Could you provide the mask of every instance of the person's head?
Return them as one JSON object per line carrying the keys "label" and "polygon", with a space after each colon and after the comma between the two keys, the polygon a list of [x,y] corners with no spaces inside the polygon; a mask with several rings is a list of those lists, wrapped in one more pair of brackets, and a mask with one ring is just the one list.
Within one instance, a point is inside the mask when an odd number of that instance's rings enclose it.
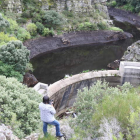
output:
{"label": "person's head", "polygon": [[48,96],[47,95],[43,97],[43,103],[46,104],[46,103],[49,104],[50,100]]}

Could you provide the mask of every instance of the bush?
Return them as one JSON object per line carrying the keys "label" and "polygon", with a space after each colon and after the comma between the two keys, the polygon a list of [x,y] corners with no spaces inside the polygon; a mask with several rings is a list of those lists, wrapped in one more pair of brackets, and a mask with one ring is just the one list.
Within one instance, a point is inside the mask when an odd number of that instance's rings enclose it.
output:
{"label": "bush", "polygon": [[10,34],[5,34],[4,32],[0,32],[0,46],[5,44],[9,42],[9,41],[13,41],[18,40],[14,37],[8,35]]}
{"label": "bush", "polygon": [[36,23],[37,22],[42,22],[42,16],[38,13],[33,13],[33,15],[32,22]]}
{"label": "bush", "polygon": [[110,2],[106,5],[110,6],[115,7],[117,4],[115,0],[114,0]]}
{"label": "bush", "polygon": [[96,24],[93,24],[89,22],[85,22],[80,24],[79,23],[78,30],[83,30],[88,31],[93,30],[97,30],[97,28]]}
{"label": "bush", "polygon": [[103,82],[99,81],[94,85],[89,88],[91,89],[85,88],[81,91],[78,91],[78,93],[76,101],[74,105],[75,112],[77,112],[78,116],[72,123],[72,127],[73,126],[76,133],[77,134],[83,138],[90,136],[93,138],[99,136],[98,130],[101,123],[101,120],[106,117],[107,119],[109,118],[113,118],[113,117],[117,118],[119,122],[123,123],[122,127],[127,129],[128,123],[127,125],[128,121],[127,118],[130,112],[131,108],[131,107],[135,109],[139,106],[140,106],[140,98],[134,91],[131,95],[129,92],[132,87],[131,85],[126,83],[121,87],[109,87],[107,83],[106,82],[102,83]]}
{"label": "bush", "polygon": [[98,23],[97,25],[99,29],[100,30],[104,30],[108,28],[108,27],[107,23],[103,22]]}
{"label": "bush", "polygon": [[1,123],[3,123],[11,126],[14,133],[17,136],[21,139],[26,136],[31,134],[32,132],[37,130],[39,125],[40,120],[39,113],[38,105],[41,100],[42,100],[42,96],[37,93],[34,89],[30,88],[28,88],[20,83],[14,78],[7,78],[4,76],[0,76],[0,92],[1,90],[0,99],[0,105],[1,103],[0,112],[0,117]]}
{"label": "bush", "polygon": [[4,63],[0,61],[0,75],[3,75],[7,77],[13,77],[17,79],[18,81],[22,82],[23,80],[23,76],[18,72],[14,70],[14,66],[12,65],[4,64]]}
{"label": "bush", "polygon": [[23,18],[19,18],[18,20],[17,18],[17,23],[19,23],[23,24],[27,23],[27,19]]}
{"label": "bush", "polygon": [[35,36],[37,33],[37,26],[33,23],[29,23],[27,26],[27,31],[29,31],[32,36]]}
{"label": "bush", "polygon": [[9,22],[5,19],[3,17],[1,13],[0,14],[0,31],[4,31],[6,27],[9,27],[10,26]]}
{"label": "bush", "polygon": [[21,17],[26,18],[31,18],[32,16],[31,15],[31,11],[29,10],[27,10],[23,12],[21,16]]}
{"label": "bush", "polygon": [[37,28],[37,32],[40,34],[43,34],[44,28],[45,28],[43,24],[39,22],[36,23]]}
{"label": "bush", "polygon": [[46,36],[50,35],[54,35],[54,33],[53,29],[49,30],[49,28],[44,28],[43,35]]}
{"label": "bush", "polygon": [[43,21],[46,27],[51,28],[51,27],[56,28],[62,25],[63,23],[63,19],[61,15],[57,12],[52,10],[50,10],[44,13],[46,14],[43,16]]}
{"label": "bush", "polygon": [[30,54],[28,49],[24,46],[23,45],[21,41],[12,41],[10,42],[5,45],[1,46],[0,51],[0,60],[4,63],[11,65],[15,66],[14,67],[14,71],[15,70],[21,73],[22,74],[24,74],[26,66],[26,65],[29,61],[29,54]]}
{"label": "bush", "polygon": [[30,39],[31,37],[30,33],[23,28],[22,27],[18,29],[17,34],[17,38],[22,41],[24,41]]}

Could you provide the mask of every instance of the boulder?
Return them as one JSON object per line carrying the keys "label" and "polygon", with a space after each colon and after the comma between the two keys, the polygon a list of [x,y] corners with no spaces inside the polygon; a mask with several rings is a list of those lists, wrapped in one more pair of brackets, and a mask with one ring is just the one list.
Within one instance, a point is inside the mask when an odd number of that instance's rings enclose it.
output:
{"label": "boulder", "polygon": [[140,40],[134,43],[130,46],[128,47],[126,52],[124,54],[121,60],[125,61],[129,61],[140,62]]}
{"label": "boulder", "polygon": [[38,81],[34,75],[29,73],[26,73],[24,76],[23,80],[23,84],[28,85],[26,86],[31,87],[37,84],[38,82]]}
{"label": "boulder", "polygon": [[113,69],[118,69],[120,64],[120,60],[116,60],[112,62],[107,65],[108,68]]}

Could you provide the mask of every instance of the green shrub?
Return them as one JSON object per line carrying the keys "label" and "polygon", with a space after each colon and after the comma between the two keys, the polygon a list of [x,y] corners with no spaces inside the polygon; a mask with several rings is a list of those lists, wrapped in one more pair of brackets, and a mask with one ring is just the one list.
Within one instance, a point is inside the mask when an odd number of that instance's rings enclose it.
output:
{"label": "green shrub", "polygon": [[27,19],[23,18],[20,18],[16,20],[18,24],[19,23],[23,24],[27,23]]}
{"label": "green shrub", "polygon": [[37,28],[37,32],[40,34],[43,34],[44,28],[45,28],[43,24],[39,22],[36,23]]}
{"label": "green shrub", "polygon": [[22,41],[24,41],[30,39],[31,37],[30,33],[23,28],[22,27],[18,29],[17,34],[17,38]]}
{"label": "green shrub", "polygon": [[96,24],[93,24],[89,22],[85,22],[80,24],[79,23],[78,30],[83,30],[87,31],[92,30],[97,30],[97,28]]}
{"label": "green shrub", "polygon": [[63,14],[67,17],[74,17],[74,15],[72,11],[65,10],[64,12],[63,10]]}
{"label": "green shrub", "polygon": [[[85,88],[81,91],[78,91],[78,93],[76,101],[74,104],[75,113],[76,111],[78,115],[78,117],[72,123],[73,128],[74,126],[75,133],[80,135],[82,139],[83,138],[89,136],[93,137],[97,137],[98,133],[97,131],[98,131],[101,120],[105,117],[114,117],[113,114],[115,112],[120,122],[120,120],[124,121],[124,127],[127,121],[123,118],[125,118],[129,115],[127,114],[130,108],[129,104],[133,106],[132,107],[136,108],[139,104],[140,106],[140,98],[135,99],[138,95],[134,93],[132,94],[133,95],[129,94],[128,95],[130,88],[132,88],[129,84],[125,84],[121,87],[109,87],[107,83],[99,81],[94,85],[89,88],[91,89]],[[127,115],[127,116],[121,116],[123,115]],[[123,108],[121,110],[120,106],[121,107]],[[124,107],[121,106],[123,106],[124,104]],[[126,106],[126,111],[125,109]],[[122,115],[121,113],[122,110]],[[132,102],[131,100],[132,98]],[[122,104],[121,102],[122,100]],[[119,115],[118,113],[119,111]]]}
{"label": "green shrub", "polygon": [[108,28],[107,23],[103,22],[98,23],[97,25],[99,29],[100,30],[104,30]]}
{"label": "green shrub", "polygon": [[12,41],[10,42],[5,45],[1,46],[0,51],[0,60],[4,63],[11,65],[15,66],[14,67],[14,71],[15,70],[21,73],[22,74],[24,74],[26,66],[26,65],[29,61],[29,54],[30,54],[28,49],[24,46],[23,45],[21,41]]}
{"label": "green shrub", "polygon": [[106,5],[110,6],[115,7],[117,4],[115,0],[114,0],[110,2]]}
{"label": "green shrub", "polygon": [[56,28],[62,25],[63,23],[63,18],[58,12],[51,10],[48,11],[44,13],[46,14],[43,16],[43,21],[46,27],[51,28],[51,27]]}
{"label": "green shrub", "polygon": [[35,36],[37,33],[37,26],[33,23],[29,23],[27,26],[27,31],[29,31],[32,36]]}
{"label": "green shrub", "polygon": [[31,15],[31,11],[29,10],[27,10],[23,12],[21,16],[21,17],[26,18],[31,18],[32,16]]}
{"label": "green shrub", "polygon": [[4,32],[0,32],[0,46],[5,44],[9,42],[10,41],[18,40],[16,38],[9,35],[10,34],[5,34]]}
{"label": "green shrub", "polygon": [[123,30],[117,27],[111,27],[107,29],[110,30],[123,32]]}
{"label": "green shrub", "polygon": [[139,99],[138,94],[128,92],[126,95],[122,93],[122,94],[115,95],[111,96],[106,96],[100,105],[99,103],[97,107],[98,112],[96,112],[93,116],[93,122],[95,126],[97,123],[97,128],[100,123],[100,121],[104,118],[102,117],[108,118],[113,117],[117,119],[121,124],[122,129],[125,130],[129,127],[130,127],[130,124],[128,120],[128,116],[130,116],[130,114],[131,110],[135,110],[134,111],[138,108],[136,107],[140,107],[140,97]]}
{"label": "green shrub", "polygon": [[0,61],[0,75],[3,75],[7,77],[13,77],[17,79],[18,81],[22,82],[23,80],[23,76],[18,72],[14,70],[14,66],[12,65],[4,64],[4,63]]}
{"label": "green shrub", "polygon": [[6,28],[10,26],[9,22],[5,19],[3,17],[1,13],[0,14],[0,31],[4,31]]}
{"label": "green shrub", "polygon": [[37,22],[42,22],[42,15],[41,17],[40,13],[33,13],[33,15],[32,22],[36,23]]}
{"label": "green shrub", "polygon": [[34,68],[33,70],[33,65],[31,63],[27,63],[26,66],[25,72],[31,72],[29,71],[33,72]]}
{"label": "green shrub", "polygon": [[1,123],[3,123],[11,126],[13,131],[14,131],[14,134],[20,138],[20,139],[30,134],[38,129],[39,123],[40,121],[38,105],[40,101],[41,103],[42,97],[42,96],[37,93],[34,89],[30,88],[28,88],[20,83],[14,78],[7,78],[4,76],[0,76],[0,92],[1,90],[0,99],[0,106],[1,104],[0,111],[0,117]]}
{"label": "green shrub", "polygon": [[49,30],[49,28],[44,28],[43,35],[46,36],[50,35],[54,35],[54,33],[53,29]]}
{"label": "green shrub", "polygon": [[133,6],[129,3],[125,5],[124,4],[123,9],[124,9],[131,12],[135,12],[135,7]]}

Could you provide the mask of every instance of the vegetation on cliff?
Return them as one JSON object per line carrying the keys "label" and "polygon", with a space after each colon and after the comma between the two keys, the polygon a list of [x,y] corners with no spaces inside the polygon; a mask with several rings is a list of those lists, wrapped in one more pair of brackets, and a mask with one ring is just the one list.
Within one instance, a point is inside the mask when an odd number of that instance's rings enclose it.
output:
{"label": "vegetation on cliff", "polygon": [[109,1],[108,5],[110,6],[117,7],[130,11],[136,13],[140,13],[140,0],[107,0]]}
{"label": "vegetation on cliff", "polygon": [[74,111],[77,112],[78,116],[75,120],[71,122],[72,125],[75,131],[75,136],[74,134],[72,140],[80,140],[87,137],[93,138],[97,138],[100,140],[121,140],[125,139],[130,140],[135,139],[135,140],[139,139],[139,130],[140,124],[139,126],[140,104],[140,98],[139,94],[140,92],[139,88],[134,89],[130,84],[126,83],[122,86],[116,87],[109,87],[107,83],[105,82],[98,81],[95,85],[90,88],[91,89],[86,88],[85,87],[83,91],[79,91],[76,101],[74,105]]}

